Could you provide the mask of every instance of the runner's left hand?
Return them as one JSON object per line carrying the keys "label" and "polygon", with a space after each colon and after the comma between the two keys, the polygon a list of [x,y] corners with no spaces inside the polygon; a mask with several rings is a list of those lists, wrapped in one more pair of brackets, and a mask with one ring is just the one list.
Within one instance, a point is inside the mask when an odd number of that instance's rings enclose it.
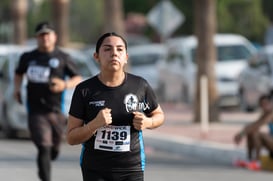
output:
{"label": "runner's left hand", "polygon": [[150,119],[152,119],[148,117],[144,114],[140,112],[133,112],[134,116],[133,123],[134,128],[137,130],[143,130],[151,126],[152,122]]}

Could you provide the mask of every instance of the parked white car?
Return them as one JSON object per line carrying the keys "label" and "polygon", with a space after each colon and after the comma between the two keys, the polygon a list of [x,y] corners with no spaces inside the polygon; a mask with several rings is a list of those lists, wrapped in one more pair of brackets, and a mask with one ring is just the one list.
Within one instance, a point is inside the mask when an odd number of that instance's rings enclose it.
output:
{"label": "parked white car", "polygon": [[12,81],[14,77],[14,69],[16,61],[19,57],[22,52],[27,50],[31,48],[32,47],[14,45],[10,44],[1,44],[0,47],[0,128],[5,129],[7,126],[5,116],[8,111],[11,113],[9,113],[10,117],[14,117],[13,111],[16,110],[14,113],[18,113],[17,115],[22,118],[23,121],[24,117],[24,116],[19,115],[22,109],[24,113],[24,108],[21,107],[16,105],[9,110],[7,110],[6,103],[8,99],[11,103],[14,100],[10,98],[13,90],[13,83]]}
{"label": "parked white car", "polygon": [[158,67],[160,63],[166,60],[167,56],[168,53],[167,48],[164,44],[159,44],[153,43],[155,44],[150,44],[131,46],[128,49],[130,68],[129,72],[141,76],[147,80],[153,89],[156,93],[158,92],[159,84],[159,74]]}
{"label": "parked white car", "polygon": [[[21,90],[23,104],[19,104],[13,97],[13,91],[14,87],[13,83],[14,77],[14,72],[21,54],[28,49],[32,49],[33,47],[30,48],[14,46],[14,51],[5,51],[5,58],[0,59],[0,97],[2,97],[2,101],[0,103],[0,126],[5,136],[10,138],[12,137],[16,138],[16,137],[20,136],[20,133],[24,133],[24,134],[28,132],[27,120],[26,99],[26,88],[27,80],[23,78],[23,82]],[[70,55],[75,62],[82,76],[85,78],[92,76],[98,73],[99,71],[98,67],[92,59],[80,51],[73,49],[62,49]],[[63,111],[67,116],[73,92],[73,88],[65,91],[64,104]],[[1,52],[1,45],[0,47],[0,54]]]}
{"label": "parked white car", "polygon": [[241,108],[246,111],[250,112],[255,110],[258,106],[258,101],[260,97],[264,94],[272,95],[273,93],[273,46],[271,45],[272,46],[267,46],[260,49],[258,53],[252,56],[248,61],[248,65],[241,73],[239,77],[240,97],[241,101]]}
{"label": "parked white car", "polygon": [[[189,103],[193,103],[195,94],[197,66],[195,60],[195,56],[197,45],[197,40],[195,36],[185,36],[187,37],[182,37],[170,39],[167,43],[169,51],[169,57],[160,67],[160,84],[161,96],[165,98],[166,101],[181,101]],[[247,59],[256,52],[256,48],[252,45],[250,41],[240,35],[230,34],[216,34],[214,37],[214,41],[217,51],[217,58],[214,69],[217,81],[216,85],[217,85],[219,96],[219,106],[235,106],[239,105],[239,88],[237,79],[240,72],[247,64]]]}

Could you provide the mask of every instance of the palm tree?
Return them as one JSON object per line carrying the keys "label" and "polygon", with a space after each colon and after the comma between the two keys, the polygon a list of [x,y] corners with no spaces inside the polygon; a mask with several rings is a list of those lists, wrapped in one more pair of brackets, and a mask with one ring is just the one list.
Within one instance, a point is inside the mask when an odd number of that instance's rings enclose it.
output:
{"label": "palm tree", "polygon": [[12,0],[11,5],[12,16],[14,29],[13,28],[14,39],[15,40],[13,40],[15,44],[24,44],[26,40],[27,36],[26,17],[27,14],[28,0]]}
{"label": "palm tree", "polygon": [[199,122],[202,118],[201,109],[200,107],[201,103],[201,99],[200,92],[205,87],[201,87],[200,84],[201,77],[203,76],[207,77],[208,87],[208,105],[206,105],[208,109],[208,121],[219,121],[218,100],[218,94],[215,83],[215,77],[214,66],[216,59],[216,49],[213,42],[213,37],[215,33],[216,29],[216,19],[215,0],[195,0],[195,33],[198,39],[197,56],[198,67],[196,87],[197,88],[196,92],[195,111],[195,122]]}
{"label": "palm tree", "polygon": [[[115,32],[123,36],[125,36],[124,14],[123,5],[123,1],[121,0],[104,0],[104,31],[107,32]],[[125,70],[129,71],[130,69],[130,61],[126,64],[125,69]]]}
{"label": "palm tree", "polygon": [[56,31],[58,35],[58,44],[61,46],[68,46],[69,42],[69,12],[70,0],[51,0],[53,13],[52,11],[53,18],[52,16],[53,23],[56,28]]}
{"label": "palm tree", "polygon": [[124,20],[123,1],[121,0],[104,0],[104,30],[105,32],[109,32],[113,31],[121,35],[125,35]]}

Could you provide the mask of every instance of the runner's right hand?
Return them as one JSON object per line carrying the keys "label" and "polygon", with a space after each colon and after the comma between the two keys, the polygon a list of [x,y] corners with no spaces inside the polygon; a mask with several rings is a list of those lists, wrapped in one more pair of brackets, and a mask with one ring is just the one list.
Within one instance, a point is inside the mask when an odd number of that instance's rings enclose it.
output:
{"label": "runner's right hand", "polygon": [[98,123],[100,126],[100,127],[108,125],[112,123],[112,118],[111,109],[107,108],[103,108],[105,109],[100,110],[97,116],[96,115],[96,119]]}

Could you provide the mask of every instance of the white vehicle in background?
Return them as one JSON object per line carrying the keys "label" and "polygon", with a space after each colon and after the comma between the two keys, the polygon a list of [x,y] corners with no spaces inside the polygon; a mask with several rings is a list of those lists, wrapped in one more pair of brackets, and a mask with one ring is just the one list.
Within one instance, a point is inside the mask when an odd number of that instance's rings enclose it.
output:
{"label": "white vehicle in background", "polygon": [[[25,46],[21,46],[10,44],[1,44],[0,47],[0,127],[3,131],[4,130],[8,127],[8,123],[5,120],[8,111],[6,106],[8,101],[12,102],[13,100],[12,94],[13,88],[14,69],[16,62],[17,59],[19,59],[20,54],[27,50],[31,50],[31,47]],[[9,117],[14,117],[16,113],[17,115],[22,120],[26,118],[23,116],[19,114],[25,109],[20,106],[15,105],[15,106],[10,109],[12,110],[9,110]]]}
{"label": "white vehicle in background", "polygon": [[[23,82],[21,89],[21,93],[22,99],[23,104],[19,104],[13,97],[13,93],[14,85],[13,83],[14,79],[14,72],[18,62],[20,55],[25,51],[31,49],[24,47],[18,47],[14,46],[14,51],[10,51],[6,54],[5,58],[0,59],[0,97],[2,97],[0,104],[0,127],[1,127],[5,137],[10,138],[15,138],[20,136],[20,133],[28,133],[27,119],[26,100],[26,87],[27,81],[24,77]],[[74,49],[66,49],[62,49],[69,54],[75,62],[78,68],[80,73],[83,77],[83,78],[87,78],[96,74],[100,71],[94,61],[87,55],[78,50]],[[63,111],[67,116],[73,92],[73,88],[65,91]],[[1,53],[1,47],[0,50]]]}
{"label": "white vehicle in background", "polygon": [[[165,101],[174,101],[178,102],[181,101],[193,104],[195,94],[196,78],[197,66],[195,58],[197,44],[197,40],[195,36],[187,36],[185,37],[175,38],[168,40],[169,57],[160,67],[160,83],[161,97],[165,97]],[[250,41],[240,35],[230,34],[216,34],[214,37],[214,41],[217,51],[217,58],[214,69],[216,77],[216,83],[219,95],[219,106],[239,106],[239,92],[238,77],[243,68],[247,66],[247,59],[256,52],[256,48],[252,45]]]}
{"label": "white vehicle in background", "polygon": [[240,97],[241,101],[241,108],[245,111],[249,112],[254,111],[258,108],[258,101],[261,96],[265,94],[272,95],[273,95],[273,45],[269,46],[267,46],[262,48],[256,54],[249,58],[248,62],[248,66],[242,71],[239,77]]}
{"label": "white vehicle in background", "polygon": [[135,46],[130,46],[128,49],[130,68],[129,72],[140,76],[146,79],[156,93],[159,91],[159,72],[158,67],[162,62],[166,60],[168,52],[166,46],[163,44],[152,43],[154,44],[137,45]]}

